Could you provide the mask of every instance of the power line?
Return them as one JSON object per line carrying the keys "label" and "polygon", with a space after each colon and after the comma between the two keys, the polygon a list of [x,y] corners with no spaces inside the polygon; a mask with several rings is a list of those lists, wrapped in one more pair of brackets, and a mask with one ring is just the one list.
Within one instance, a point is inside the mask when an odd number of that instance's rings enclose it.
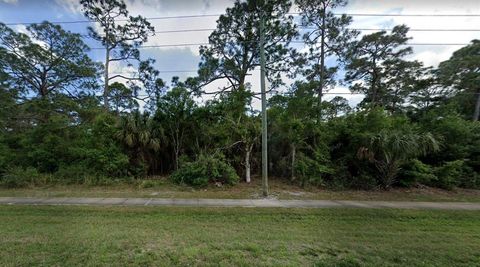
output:
{"label": "power line", "polygon": [[[344,92],[337,92],[339,93],[331,92],[325,92],[327,93],[322,93],[322,95],[358,95],[365,96],[365,93]],[[463,92],[459,92],[454,94],[453,95],[453,96],[460,95],[478,95],[477,93]],[[148,97],[151,95],[141,94],[136,95],[139,97]],[[436,94],[439,96],[448,96],[448,92],[447,94]],[[256,92],[257,94],[259,93],[257,92]]]}
{"label": "power line", "polygon": [[[480,32],[480,29],[409,29],[409,32]],[[212,31],[217,30],[214,28],[206,28],[202,29],[188,29],[174,30],[156,31],[153,33],[157,34],[180,33],[193,32],[197,32]],[[347,28],[351,30],[364,31],[391,31],[394,29],[392,28]],[[316,28],[306,27],[298,27],[301,29],[309,30],[313,30]],[[87,34],[80,34],[84,37],[91,37]]]}
{"label": "power line", "polygon": [[175,33],[193,32],[213,31],[216,30],[213,28],[209,28],[211,29],[193,29],[175,30],[171,30],[159,31],[155,31],[155,34]]}
{"label": "power line", "polygon": [[[138,47],[138,49],[156,48],[169,47],[181,47],[196,46],[205,45],[209,45],[209,43],[185,43],[183,44],[171,44],[153,45],[143,45]],[[102,47],[94,47],[89,49],[93,50],[103,50],[106,48]]]}
{"label": "power line", "polygon": [[465,46],[471,44],[469,43],[407,43],[406,46]]}
{"label": "power line", "polygon": [[[199,70],[159,70],[159,72],[160,74],[165,73],[195,73]],[[136,74],[139,72],[132,71],[130,72],[126,71],[124,72],[110,72],[109,74],[115,75],[120,74]]]}
{"label": "power line", "polygon": [[[366,94],[364,93],[344,92],[337,92],[339,93],[331,92],[326,92],[321,94],[326,95],[359,95],[363,96]],[[478,93],[466,92],[456,92],[458,93],[454,93],[451,95],[450,96],[465,95],[478,95]],[[37,96],[24,96],[26,97],[21,97],[25,100],[30,100],[39,99],[39,97]],[[137,94],[136,97],[151,97],[151,95],[145,94]],[[448,92],[445,94],[436,94],[436,96],[448,96],[450,95],[447,93],[451,93],[452,92]],[[99,96],[101,95],[97,95],[95,96]]]}
{"label": "power line", "polygon": [[[334,93],[330,93],[326,92],[328,93],[323,93],[323,95],[366,95],[363,93],[352,93],[344,92]],[[136,95],[139,97],[148,97],[151,95],[141,94]]]}
{"label": "power line", "polygon": [[[409,32],[480,32],[480,29],[409,29]],[[202,29],[190,29],[174,30],[156,31],[153,33],[158,34],[181,33],[196,32],[201,32],[212,31],[217,30],[214,28],[206,28]],[[394,29],[392,28],[347,28],[351,30],[362,31],[391,31]],[[315,28],[307,27],[299,27],[300,29],[309,30],[315,30]],[[87,38],[91,38],[92,37],[88,34],[79,34],[83,37]]]}
{"label": "power line", "polygon": [[160,20],[177,19],[182,19],[195,18],[214,17],[218,17],[225,14],[201,14],[199,15],[188,15],[170,16],[151,17],[145,18],[148,20]]}
{"label": "power line", "polygon": [[[150,45],[143,45],[138,47],[138,49],[158,48],[173,47],[184,47],[195,46],[210,45],[209,43],[205,42],[203,43],[192,43],[172,44]],[[468,43],[407,43],[409,44],[405,44],[405,46],[465,46],[470,44]],[[93,50],[103,50],[106,48],[102,47],[94,47],[90,49]],[[300,44],[304,44],[304,42],[302,41],[293,41],[289,43]]]}
{"label": "power line", "polygon": [[[55,24],[73,24],[86,23],[90,23],[94,21],[84,20],[79,20],[77,21],[49,21],[50,23]],[[45,20],[41,22],[18,22],[4,23],[4,25],[9,26],[29,25],[35,24],[39,24],[48,20]]]}
{"label": "power line", "polygon": [[[158,20],[179,19],[193,18],[210,17],[217,17],[223,14],[207,14],[205,15],[194,15],[176,16],[172,16],[152,17],[148,17],[144,19],[151,20]],[[53,21],[49,23],[56,24],[76,24],[89,23],[93,23],[96,21],[86,20],[78,20],[74,21]],[[5,23],[5,25],[9,26],[24,25],[37,24],[42,22],[15,22],[13,23]],[[128,21],[127,19],[116,19],[117,22]]]}
{"label": "power line", "polygon": [[[409,32],[413,31],[426,32],[476,32],[480,32],[480,29],[418,29],[412,28],[414,29],[409,29]],[[159,31],[155,31],[155,34],[179,33],[191,32],[195,32],[212,31],[217,30],[214,28],[207,28],[203,29],[191,29],[173,30]],[[392,28],[347,28],[351,30],[364,31],[391,31],[394,29]],[[299,28],[307,30],[313,30],[316,28],[308,27],[299,27]]]}
{"label": "power line", "polygon": [[[480,14],[379,14],[371,13],[373,14],[363,13],[346,13],[345,15],[351,16],[354,17],[402,17],[480,17]],[[344,15],[344,14],[337,13],[333,15],[339,16]]]}
{"label": "power line", "polygon": [[[354,17],[480,17],[480,14],[392,14],[370,13],[372,14],[364,13],[345,13],[343,14],[339,13],[335,13],[336,16],[346,15]],[[218,17],[225,14],[204,14],[202,15],[194,15],[172,16],[148,17],[147,16],[146,20],[159,20],[180,19],[199,18],[214,17]],[[95,21],[87,20],[78,20],[74,21],[52,21],[51,24],[75,24],[88,23],[92,23]],[[3,23],[8,26],[24,25],[37,24],[42,22],[8,22],[10,23]],[[300,13],[287,13],[290,15],[300,15]],[[118,19],[119,22],[124,21],[129,21],[126,19]]]}
{"label": "power line", "polygon": [[[159,70],[159,72],[160,74],[165,73],[196,73],[199,71],[197,70]],[[125,74],[137,74],[140,72],[136,71],[121,71],[119,72],[109,72],[110,75]],[[259,71],[259,69],[254,69],[249,72],[258,71]]]}
{"label": "power line", "polygon": [[[480,29],[409,29],[409,32],[480,32]],[[351,30],[366,31],[391,31],[394,29],[390,28],[386,29],[364,28],[351,28]]]}

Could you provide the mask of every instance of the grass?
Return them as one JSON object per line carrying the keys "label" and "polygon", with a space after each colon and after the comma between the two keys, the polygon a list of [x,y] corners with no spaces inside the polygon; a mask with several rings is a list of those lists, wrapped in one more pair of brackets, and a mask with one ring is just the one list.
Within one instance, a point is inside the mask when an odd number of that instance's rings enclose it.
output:
{"label": "grass", "polygon": [[166,266],[326,266],[478,266],[480,262],[480,212],[452,211],[326,209],[317,210],[301,209],[182,208],[121,207],[24,206],[0,206],[0,266]]}
{"label": "grass", "polygon": [[[203,189],[175,185],[165,179],[140,181],[136,184],[115,184],[107,186],[96,186],[74,185],[64,186],[60,185],[15,189],[0,189],[0,197],[10,197],[14,196],[21,197],[142,197],[149,198],[153,197],[164,198],[223,198],[244,199],[261,197],[261,183],[260,178],[254,178],[252,184],[241,183],[231,187],[211,187]],[[271,179],[270,184],[271,195],[280,199],[324,199],[347,200],[372,200],[395,201],[457,201],[480,202],[480,190],[474,190],[458,189],[451,191],[431,188],[393,189],[389,191],[356,191],[352,190],[336,191],[313,188],[302,188],[279,179]]]}

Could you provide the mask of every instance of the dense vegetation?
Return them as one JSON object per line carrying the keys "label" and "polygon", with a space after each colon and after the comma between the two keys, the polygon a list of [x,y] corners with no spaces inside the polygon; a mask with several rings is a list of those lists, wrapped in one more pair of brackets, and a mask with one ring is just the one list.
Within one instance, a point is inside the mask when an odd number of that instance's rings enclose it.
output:
{"label": "dense vegetation", "polygon": [[[345,0],[296,0],[301,12],[301,20],[291,17],[292,1],[238,1],[217,20],[217,28],[209,37],[210,45],[201,47],[198,74],[182,81],[176,77],[168,84],[161,80],[152,59],[142,60],[139,48],[154,30],[146,18],[129,16],[126,5],[120,0],[81,0],[85,15],[101,27],[89,28],[91,36],[106,49],[106,62],[98,63],[87,57],[89,49],[80,36],[48,22],[27,26],[28,33],[18,33],[0,22],[0,183],[8,188],[53,183],[109,184],[121,180],[130,180],[151,175],[170,175],[174,181],[199,186],[211,183],[231,184],[252,179],[251,175],[259,172],[260,156],[260,113],[252,107],[257,85],[246,83],[246,77],[259,66],[259,17],[265,17],[267,77],[273,95],[268,101],[269,173],[297,184],[341,188],[384,188],[422,184],[449,189],[456,187],[480,188],[480,40],[458,50],[436,69],[424,67],[421,62],[408,60],[413,48],[407,46],[409,28],[401,24],[389,32],[383,31],[365,35],[349,29],[352,17],[334,15],[334,10],[347,4]],[[347,99],[337,96],[328,100],[325,94],[339,83],[348,85],[351,91],[364,94],[365,98],[357,107],[351,107]],[[113,75],[108,71],[111,62],[133,66],[139,71],[132,76]],[[300,50],[290,43],[297,38],[303,38],[307,49]],[[209,85],[220,81],[226,82],[213,93]],[[198,101],[198,97],[207,94],[216,96],[205,102]],[[114,21],[120,19],[126,23],[119,25]],[[287,77],[296,81],[287,85]]]}

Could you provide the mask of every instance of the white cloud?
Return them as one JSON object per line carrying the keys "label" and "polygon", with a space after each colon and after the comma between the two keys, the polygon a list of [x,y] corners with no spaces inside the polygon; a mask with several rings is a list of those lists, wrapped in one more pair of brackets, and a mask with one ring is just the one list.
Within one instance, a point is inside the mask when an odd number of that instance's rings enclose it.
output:
{"label": "white cloud", "polygon": [[[399,0],[393,1],[371,0],[353,0],[345,11],[349,13],[384,14],[435,14],[439,15],[458,14],[480,14],[480,5],[478,0],[464,0],[460,1],[440,0]],[[480,24],[480,17],[425,17],[427,16],[413,17],[404,16],[402,17],[354,17],[354,22],[352,26],[358,28],[390,28],[396,25],[405,24],[412,29],[479,29],[474,26]],[[468,43],[472,40],[480,37],[480,32],[471,31],[459,32],[434,31],[428,32],[424,31],[420,32],[411,31],[408,36],[412,37],[411,43]],[[460,48],[460,46],[413,46],[414,52],[412,58],[420,60],[427,66],[437,66],[438,63],[449,58],[452,52]]]}
{"label": "white cloud", "polygon": [[[480,14],[480,6],[477,0],[464,0],[460,1],[442,0],[351,0],[349,5],[343,11],[348,13],[399,14]],[[131,15],[140,15],[151,18],[155,17],[209,14],[219,14],[224,12],[226,8],[233,5],[233,0],[205,0],[201,1],[179,0],[126,0]],[[396,25],[405,24],[412,29],[475,29],[475,25],[480,25],[480,17],[354,17],[353,28],[391,28]],[[476,38],[480,39],[480,32],[416,32],[412,31],[408,34],[413,38],[410,43],[467,43]],[[215,28],[217,17],[201,17],[199,18],[182,18],[158,20],[149,20],[157,31],[168,31],[173,30]],[[156,45],[190,43],[206,43],[211,32],[203,31],[201,32],[159,33],[149,39],[145,45]],[[420,60],[427,66],[437,66],[439,62],[448,59],[454,51],[460,48],[459,46],[414,46],[414,54],[408,58]],[[178,47],[170,47],[146,49],[142,50],[143,54],[150,56],[161,62],[162,69],[178,70],[180,68],[177,61],[165,55],[169,53],[176,53],[180,49],[189,50],[192,55],[197,56],[194,60],[198,60],[198,46],[188,46],[184,48]],[[81,13],[81,8],[78,0],[54,0],[72,13]],[[253,71],[246,81],[252,84],[253,92],[259,92],[259,86],[260,82],[259,71]],[[360,95],[340,95],[350,100],[350,104],[357,104],[364,97]],[[207,91],[214,91],[224,85],[222,81],[208,86]],[[348,92],[347,87],[337,87],[330,92]],[[325,99],[332,99],[335,95],[327,95]],[[259,101],[255,101],[254,107],[259,108]],[[182,76],[195,75],[192,73],[187,73]],[[14,0],[0,0],[5,2]],[[287,79],[287,83],[293,81]],[[177,73],[170,76],[177,76]],[[195,66],[199,63],[195,62]]]}
{"label": "white cloud", "polygon": [[17,32],[25,34],[29,34],[28,30],[27,29],[26,25],[16,25],[13,27],[13,31],[14,30]]}
{"label": "white cloud", "polygon": [[18,0],[0,0],[0,2],[3,2],[9,4],[17,4],[18,2]]}
{"label": "white cloud", "polygon": [[[351,107],[355,107],[357,105],[363,100],[364,96],[365,95],[357,94],[352,94],[348,88],[344,86],[337,86],[331,90],[328,91],[328,95],[327,93],[324,98],[325,101],[329,101],[335,97],[340,96],[348,100],[349,103]],[[338,95],[333,94],[338,92]]]}
{"label": "white cloud", "polygon": [[71,13],[76,14],[81,14],[82,12],[82,7],[79,0],[55,0],[55,1],[59,6],[63,7]]}

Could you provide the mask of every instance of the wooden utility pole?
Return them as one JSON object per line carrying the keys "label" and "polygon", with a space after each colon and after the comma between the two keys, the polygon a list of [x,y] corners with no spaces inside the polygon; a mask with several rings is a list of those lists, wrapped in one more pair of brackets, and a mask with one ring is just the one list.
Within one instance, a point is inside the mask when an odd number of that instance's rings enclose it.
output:
{"label": "wooden utility pole", "polygon": [[265,77],[266,73],[265,58],[265,49],[264,51],[265,43],[265,21],[264,16],[261,16],[260,25],[260,54],[261,76],[261,90],[262,112],[262,184],[263,196],[266,197],[268,196],[268,163],[267,132],[267,118],[266,95],[266,84]]}

